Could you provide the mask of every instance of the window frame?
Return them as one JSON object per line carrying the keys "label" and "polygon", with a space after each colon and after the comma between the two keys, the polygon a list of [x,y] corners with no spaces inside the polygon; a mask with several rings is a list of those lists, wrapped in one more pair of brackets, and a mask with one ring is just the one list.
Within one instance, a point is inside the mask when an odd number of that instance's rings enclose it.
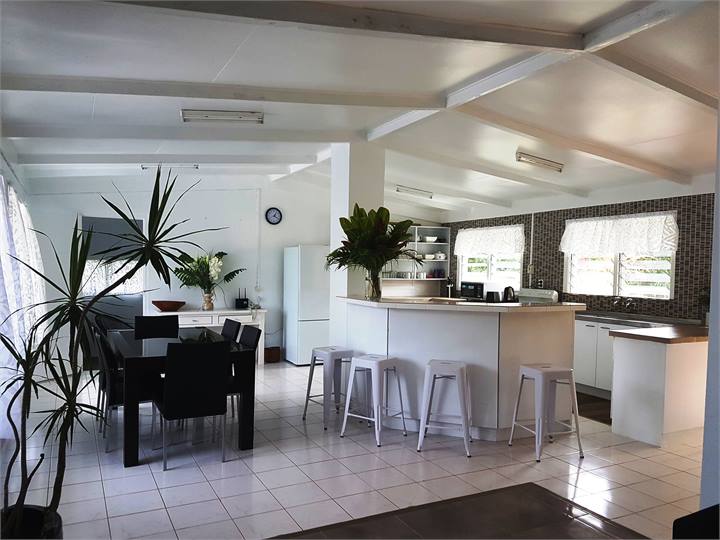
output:
{"label": "window frame", "polygon": [[[463,275],[467,264],[466,260],[472,258],[482,258],[486,257],[488,261],[488,265],[487,278],[481,283],[493,282],[490,276],[495,258],[500,257],[507,257],[507,255],[485,254],[476,254],[478,255],[469,256],[457,255],[456,260],[459,270],[457,273],[457,283],[458,289],[463,281],[471,281],[469,280],[463,280]],[[517,288],[521,288],[523,280],[524,258],[524,253],[519,253],[519,266],[519,279]],[[515,287],[514,282],[511,286]]]}
{"label": "window frame", "polygon": [[[563,292],[570,294],[593,296],[620,296],[621,274],[621,263],[622,253],[617,253],[612,256],[613,264],[613,290],[611,295],[602,295],[571,291],[570,288],[570,280],[571,268],[573,253],[564,253],[563,286]],[[634,298],[640,298],[654,300],[661,300],[666,301],[675,299],[676,267],[676,253],[670,253],[670,273],[669,294],[669,298],[660,298],[645,296],[631,296]],[[665,257],[669,255],[655,255],[655,257]]]}

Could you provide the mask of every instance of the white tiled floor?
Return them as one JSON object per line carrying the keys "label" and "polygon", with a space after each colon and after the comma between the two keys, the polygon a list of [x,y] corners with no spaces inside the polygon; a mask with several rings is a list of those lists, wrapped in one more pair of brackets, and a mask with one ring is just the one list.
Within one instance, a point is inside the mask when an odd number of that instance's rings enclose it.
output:
{"label": "white tiled floor", "polygon": [[[416,437],[387,429],[382,448],[376,448],[372,432],[365,423],[351,423],[344,439],[339,438],[336,425],[323,432],[320,407],[311,403],[306,423],[301,419],[308,369],[278,363],[258,369],[255,450],[243,452],[228,449],[228,462],[221,464],[218,445],[209,441],[209,422],[193,444],[190,440],[193,430],[173,432],[178,441],[170,448],[170,471],[162,472],[161,452],[152,449],[149,438],[149,406],[143,406],[141,452],[144,465],[128,469],[122,467],[121,442],[113,429],[110,452],[104,452],[104,442],[94,431],[78,430],[70,454],[60,510],[64,520],[64,538],[260,538],[296,531],[433,501],[475,493],[524,482],[534,482],[650,537],[670,538],[672,520],[697,509],[698,501],[702,435],[700,429],[676,434],[666,446],[659,449],[612,434],[607,426],[588,420],[581,421],[586,458],[579,461],[574,438],[565,437],[548,446],[546,457],[537,465],[528,439],[513,445],[476,441],[472,443],[473,458],[464,458],[461,439],[445,436],[428,436],[422,455],[415,451]],[[31,493],[32,502],[45,504],[52,479],[49,465],[42,465]],[[43,450],[40,436],[31,439],[32,457],[55,452],[55,447]],[[0,462],[7,462],[8,449],[0,446]],[[321,387],[319,371],[315,390]],[[227,439],[237,440],[234,430]]]}

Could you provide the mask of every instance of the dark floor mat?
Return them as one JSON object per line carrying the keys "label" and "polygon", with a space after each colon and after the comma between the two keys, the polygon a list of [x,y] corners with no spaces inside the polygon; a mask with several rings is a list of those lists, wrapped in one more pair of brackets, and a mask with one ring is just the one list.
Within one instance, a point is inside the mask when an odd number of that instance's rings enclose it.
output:
{"label": "dark floor mat", "polygon": [[611,426],[610,409],[610,400],[579,392],[577,392],[578,406],[580,416],[600,422]]}
{"label": "dark floor mat", "polygon": [[282,536],[277,538],[331,538],[335,539],[356,538],[379,538],[388,539],[411,538],[558,538],[646,538],[641,535],[608,519],[593,513],[558,495],[535,484],[527,483],[496,490],[404,509]]}

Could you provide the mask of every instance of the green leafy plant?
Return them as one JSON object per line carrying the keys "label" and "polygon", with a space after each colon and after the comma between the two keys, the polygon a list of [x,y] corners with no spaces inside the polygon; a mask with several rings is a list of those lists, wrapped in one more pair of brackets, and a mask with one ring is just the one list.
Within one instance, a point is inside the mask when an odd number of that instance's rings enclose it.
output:
{"label": "green leafy plant", "polygon": [[228,254],[221,251],[214,254],[208,253],[207,255],[195,257],[187,256],[181,258],[182,266],[175,268],[173,271],[180,281],[182,286],[200,288],[204,294],[213,294],[215,289],[221,282],[226,284],[231,282],[237,275],[245,270],[245,268],[239,268],[227,273],[221,279],[221,273],[223,262],[223,258]]}
{"label": "green leafy plant", "polygon": [[334,266],[338,268],[359,269],[365,270],[370,290],[368,297],[378,300],[381,296],[380,272],[385,265],[401,258],[411,259],[416,264],[423,264],[415,251],[406,246],[413,239],[409,231],[412,224],[411,219],[392,223],[389,211],[383,207],[368,211],[355,204],[352,214],[349,218],[341,217],[339,221],[346,237],[341,246],[330,253],[327,257],[327,267]]}
{"label": "green leafy plant", "polygon": [[[2,536],[6,538],[22,537],[29,526],[23,516],[26,507],[25,500],[34,474],[44,459],[44,454],[30,471],[26,450],[28,421],[32,408],[32,396],[44,392],[56,397],[56,408],[40,412],[45,415],[30,435],[43,432],[45,445],[52,437],[57,446],[52,494],[45,512],[46,519],[56,516],[61,497],[68,451],[76,428],[86,429],[82,418],[100,416],[101,412],[94,406],[79,401],[79,396],[93,380],[82,375],[81,352],[91,340],[92,316],[103,313],[98,306],[99,301],[112,295],[116,288],[147,266],[151,266],[169,287],[171,271],[168,261],[181,265],[188,256],[184,250],[187,246],[201,247],[188,239],[194,234],[215,229],[178,233],[177,228],[188,220],[171,221],[175,206],[195,184],[175,198],[174,194],[176,178],[161,181],[161,171],[158,166],[146,221],[147,233],[141,229],[127,200],[123,196],[124,209],[103,197],[104,202],[130,227],[130,233],[109,234],[117,239],[116,245],[96,255],[102,255],[104,264],[122,261],[113,282],[94,296],[85,296],[82,292],[93,231],[81,231],[76,220],[72,233],[69,258],[64,266],[52,241],[50,245],[60,274],[60,280],[54,280],[21,260],[14,258],[41,278],[55,297],[39,304],[24,306],[23,310],[45,309],[31,327],[22,348],[18,347],[9,336],[0,334],[0,340],[16,362],[14,373],[1,388],[11,396],[6,415],[14,434],[15,448],[6,470],[2,518]],[[16,502],[11,506],[8,499],[9,478],[18,459],[21,472],[21,484]],[[64,356],[58,343],[61,336],[68,339],[67,352]],[[19,415],[15,417],[11,410],[20,399]],[[44,368],[45,376],[39,377],[40,368]],[[9,316],[17,316],[19,310]]]}

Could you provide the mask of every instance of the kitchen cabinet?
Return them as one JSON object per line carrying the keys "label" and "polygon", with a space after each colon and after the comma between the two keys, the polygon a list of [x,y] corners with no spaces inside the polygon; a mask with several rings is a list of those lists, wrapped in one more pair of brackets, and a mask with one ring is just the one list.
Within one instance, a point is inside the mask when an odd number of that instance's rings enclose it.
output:
{"label": "kitchen cabinet", "polygon": [[612,390],[613,357],[612,352],[612,339],[609,335],[610,330],[627,329],[626,325],[600,323],[583,320],[575,320],[574,369],[575,379],[578,383],[608,391]]}

